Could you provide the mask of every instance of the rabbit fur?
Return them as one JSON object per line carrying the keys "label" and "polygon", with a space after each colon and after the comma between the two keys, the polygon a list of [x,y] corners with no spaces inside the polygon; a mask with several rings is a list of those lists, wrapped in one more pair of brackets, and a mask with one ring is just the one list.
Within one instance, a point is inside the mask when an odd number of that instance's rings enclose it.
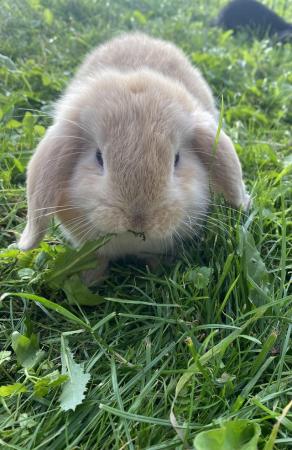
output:
{"label": "rabbit fur", "polygon": [[[105,262],[128,254],[143,255],[167,252],[175,247],[176,236],[185,237],[193,233],[206,216],[210,199],[210,189],[222,193],[227,201],[235,207],[247,208],[249,201],[242,178],[241,166],[231,141],[222,129],[214,146],[218,125],[218,114],[210,88],[197,68],[192,66],[183,52],[171,43],[139,33],[129,33],[113,39],[99,46],[88,55],[56,106],[53,123],[38,146],[28,166],[27,175],[28,219],[18,245],[23,251],[35,247],[45,234],[51,217],[55,215],[61,223],[64,233],[75,247],[110,232],[116,235],[98,252]],[[144,233],[143,239],[131,232]]]}

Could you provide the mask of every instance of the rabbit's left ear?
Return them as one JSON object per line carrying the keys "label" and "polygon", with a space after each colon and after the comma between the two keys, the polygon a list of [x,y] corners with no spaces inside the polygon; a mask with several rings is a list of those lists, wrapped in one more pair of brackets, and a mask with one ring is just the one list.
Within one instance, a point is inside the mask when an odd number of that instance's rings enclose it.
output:
{"label": "rabbit's left ear", "polygon": [[25,251],[35,247],[43,237],[47,229],[49,221],[52,216],[56,211],[58,206],[60,196],[67,182],[72,158],[70,160],[70,147],[66,146],[66,134],[71,134],[59,129],[55,126],[53,126],[47,131],[45,136],[39,144],[28,166],[27,179],[28,214],[27,223],[18,243],[18,248]]}
{"label": "rabbit's left ear", "polygon": [[242,176],[241,165],[231,140],[222,129],[217,137],[217,130],[218,126],[212,115],[207,112],[194,113],[194,138],[192,144],[192,148],[199,158],[208,169],[210,180],[211,188],[216,192],[222,193],[227,201],[233,205],[244,209],[248,209],[250,202],[250,198],[246,191]]}

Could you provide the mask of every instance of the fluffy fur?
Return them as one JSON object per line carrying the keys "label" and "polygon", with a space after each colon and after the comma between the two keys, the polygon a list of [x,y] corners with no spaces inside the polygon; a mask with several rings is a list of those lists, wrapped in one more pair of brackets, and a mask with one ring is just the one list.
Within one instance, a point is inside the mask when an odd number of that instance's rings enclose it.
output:
{"label": "fluffy fur", "polygon": [[[173,247],[175,236],[189,236],[192,228],[199,224],[205,216],[208,208],[210,184],[216,192],[222,192],[227,200],[236,207],[247,207],[249,200],[242,179],[241,167],[233,145],[222,129],[217,143],[214,147],[217,128],[217,112],[211,91],[199,71],[191,65],[182,52],[172,44],[140,34],[134,33],[114,39],[96,48],[86,59],[57,105],[54,122],[39,145],[29,164],[27,173],[28,221],[19,243],[21,249],[26,250],[36,246],[45,233],[50,218],[55,214],[61,222],[64,232],[74,245],[78,246],[87,240],[109,233],[117,235],[99,251],[106,261],[127,254],[145,255],[151,253],[164,253]],[[95,160],[98,147],[102,153],[103,167]],[[144,240],[129,231],[145,234]],[[174,164],[176,153],[180,155],[178,165]]]}

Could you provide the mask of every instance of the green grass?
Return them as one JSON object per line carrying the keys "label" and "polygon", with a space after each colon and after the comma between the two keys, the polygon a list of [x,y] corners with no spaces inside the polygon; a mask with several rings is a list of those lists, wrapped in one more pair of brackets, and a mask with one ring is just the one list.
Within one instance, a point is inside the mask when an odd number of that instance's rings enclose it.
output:
{"label": "green grass", "polygon": [[[1,386],[17,384],[20,390],[13,395],[2,396],[0,410],[0,447],[6,449],[94,450],[119,449],[192,449],[195,436],[202,431],[216,428],[231,420],[246,419],[260,427],[259,449],[289,449],[292,442],[292,412],[286,407],[291,400],[292,371],[291,334],[292,329],[291,262],[291,218],[292,72],[291,45],[271,47],[267,41],[247,42],[243,36],[236,37],[207,25],[224,2],[213,0],[153,1],[27,0],[14,2],[2,0],[0,15],[0,87],[1,241],[0,268],[1,272],[0,339],[3,361],[0,366]],[[49,124],[51,107],[86,52],[100,42],[122,31],[138,29],[173,41],[189,55],[193,63],[199,66],[215,92],[219,105],[223,95],[225,126],[236,144],[253,202],[252,209],[246,214],[234,211],[217,198],[203,234],[197,242],[187,242],[175,264],[163,265],[153,274],[144,266],[113,264],[109,278],[96,291],[94,297],[65,267],[71,252],[63,246],[58,229],[53,229],[38,249],[24,254],[9,246],[17,240],[24,226],[26,211],[25,188],[25,167],[37,143]],[[73,412],[60,409],[61,386],[48,384],[48,374],[53,374],[65,386],[60,376],[62,360],[70,358],[68,345],[76,360],[91,375],[85,399]],[[292,21],[292,2],[276,0],[266,3]],[[90,299],[99,304],[92,307],[76,304],[76,299]],[[28,337],[22,347],[15,343],[19,336],[16,331]],[[45,384],[47,388],[40,397],[35,391]],[[89,261],[85,250],[80,257],[85,264]],[[282,412],[285,417],[277,424]],[[174,415],[179,427],[175,427]]]}

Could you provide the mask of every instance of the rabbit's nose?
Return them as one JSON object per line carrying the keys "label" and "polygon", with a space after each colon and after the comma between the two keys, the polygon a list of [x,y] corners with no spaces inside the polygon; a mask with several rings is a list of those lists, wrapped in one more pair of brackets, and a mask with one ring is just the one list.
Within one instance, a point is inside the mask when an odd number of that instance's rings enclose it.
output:
{"label": "rabbit's nose", "polygon": [[131,226],[131,230],[138,232],[143,232],[145,227],[145,217],[143,213],[139,212],[134,212],[136,213],[132,214],[130,222]]}

